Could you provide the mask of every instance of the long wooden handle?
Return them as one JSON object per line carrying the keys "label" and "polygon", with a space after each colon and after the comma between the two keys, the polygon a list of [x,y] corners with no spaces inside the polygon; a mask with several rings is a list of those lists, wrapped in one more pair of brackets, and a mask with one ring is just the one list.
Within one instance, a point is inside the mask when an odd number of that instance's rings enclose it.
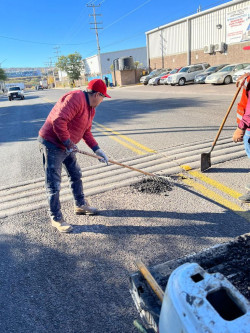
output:
{"label": "long wooden handle", "polygon": [[219,129],[215,139],[212,145],[211,151],[210,152],[212,151],[218,139],[224,125],[231,110],[240,91],[242,86],[240,85],[237,90],[230,105],[224,118]]}
{"label": "long wooden handle", "polygon": [[160,300],[162,302],[163,302],[164,294],[163,290],[161,288],[156,281],[147,268],[140,260],[136,260],[136,264],[141,273],[149,284],[150,286],[153,290]]}
{"label": "long wooden handle", "polygon": [[[115,164],[120,166],[123,167],[130,169],[134,171],[136,171],[152,177],[157,177],[157,175],[132,167],[115,161],[109,159],[109,161],[111,164]],[[100,160],[101,159],[103,158],[98,156],[97,155],[80,150],[77,150],[77,152],[88,156],[93,157]]]}

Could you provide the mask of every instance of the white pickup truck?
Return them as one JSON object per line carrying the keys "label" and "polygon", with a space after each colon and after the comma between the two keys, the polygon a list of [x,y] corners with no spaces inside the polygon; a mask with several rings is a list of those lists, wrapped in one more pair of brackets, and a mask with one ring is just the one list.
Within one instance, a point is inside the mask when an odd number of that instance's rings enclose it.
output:
{"label": "white pickup truck", "polygon": [[7,92],[7,96],[9,100],[10,101],[16,98],[18,98],[22,100],[24,99],[24,93],[19,86],[12,86],[14,87],[9,87]]}
{"label": "white pickup truck", "polygon": [[178,259],[165,262],[152,267],[148,270],[142,262],[136,261],[140,271],[130,274],[130,292],[141,317],[143,325],[138,322],[135,326],[145,333],[245,333],[249,333],[250,313],[250,291],[249,286],[250,276],[249,272],[250,248],[250,233],[240,236],[227,243],[218,244],[201,252],[183,257]]}

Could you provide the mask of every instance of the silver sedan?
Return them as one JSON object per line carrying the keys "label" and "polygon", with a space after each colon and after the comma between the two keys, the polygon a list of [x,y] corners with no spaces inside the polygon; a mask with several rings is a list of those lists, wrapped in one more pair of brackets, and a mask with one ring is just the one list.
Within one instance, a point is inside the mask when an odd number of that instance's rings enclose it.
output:
{"label": "silver sedan", "polygon": [[205,79],[205,83],[218,84],[228,84],[232,82],[232,76],[238,71],[242,69],[243,69],[249,65],[249,63],[240,63],[242,64],[237,64],[229,65],[223,68],[217,72],[210,75]]}

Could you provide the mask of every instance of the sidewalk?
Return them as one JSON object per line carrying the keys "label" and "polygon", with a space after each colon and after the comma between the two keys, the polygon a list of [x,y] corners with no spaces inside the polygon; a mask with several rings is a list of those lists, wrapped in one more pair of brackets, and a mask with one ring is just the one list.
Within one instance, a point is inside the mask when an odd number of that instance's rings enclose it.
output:
{"label": "sidewalk", "polygon": [[[171,189],[159,194],[147,194],[129,186],[90,197],[91,204],[101,210],[99,216],[73,216],[73,206],[71,201],[62,204],[64,216],[74,227],[73,234],[60,234],[49,225],[46,209],[39,210],[0,219],[1,251],[0,282],[2,287],[0,293],[1,305],[1,332],[47,332],[73,333],[86,332],[100,333],[139,332],[133,326],[133,320],[139,317],[129,291],[129,272],[137,270],[134,261],[139,258],[148,266],[156,264],[207,248],[215,244],[228,241],[238,235],[249,232],[249,222],[225,207],[206,197],[183,183],[181,179],[173,177]],[[216,165],[209,170],[206,175],[237,191],[243,191],[250,160],[243,158]],[[246,203],[242,208],[249,209]]]}

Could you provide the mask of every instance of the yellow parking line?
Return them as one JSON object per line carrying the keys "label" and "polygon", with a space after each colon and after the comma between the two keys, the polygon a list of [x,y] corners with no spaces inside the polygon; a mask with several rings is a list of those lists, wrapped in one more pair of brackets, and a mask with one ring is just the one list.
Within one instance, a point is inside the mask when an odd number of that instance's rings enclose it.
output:
{"label": "yellow parking line", "polygon": [[200,172],[196,170],[192,170],[192,168],[187,165],[182,165],[181,167],[191,175],[196,178],[216,188],[232,197],[237,199],[238,197],[242,195],[242,193],[240,193],[226,186],[221,183],[206,176]]}
{"label": "yellow parking line", "polygon": [[192,187],[199,192],[208,198],[231,210],[238,215],[244,218],[250,222],[250,212],[246,211],[241,207],[236,204],[235,204],[224,198],[220,195],[208,189],[204,186],[200,184],[189,178],[185,178],[186,176],[182,174],[179,175],[183,178],[182,181],[186,184]]}
{"label": "yellow parking line", "polygon": [[127,141],[141,149],[147,152],[154,153],[156,153],[156,151],[149,148],[130,138],[118,132],[104,126],[96,122],[92,122],[95,124],[99,127],[103,128],[107,131],[112,133]]}

